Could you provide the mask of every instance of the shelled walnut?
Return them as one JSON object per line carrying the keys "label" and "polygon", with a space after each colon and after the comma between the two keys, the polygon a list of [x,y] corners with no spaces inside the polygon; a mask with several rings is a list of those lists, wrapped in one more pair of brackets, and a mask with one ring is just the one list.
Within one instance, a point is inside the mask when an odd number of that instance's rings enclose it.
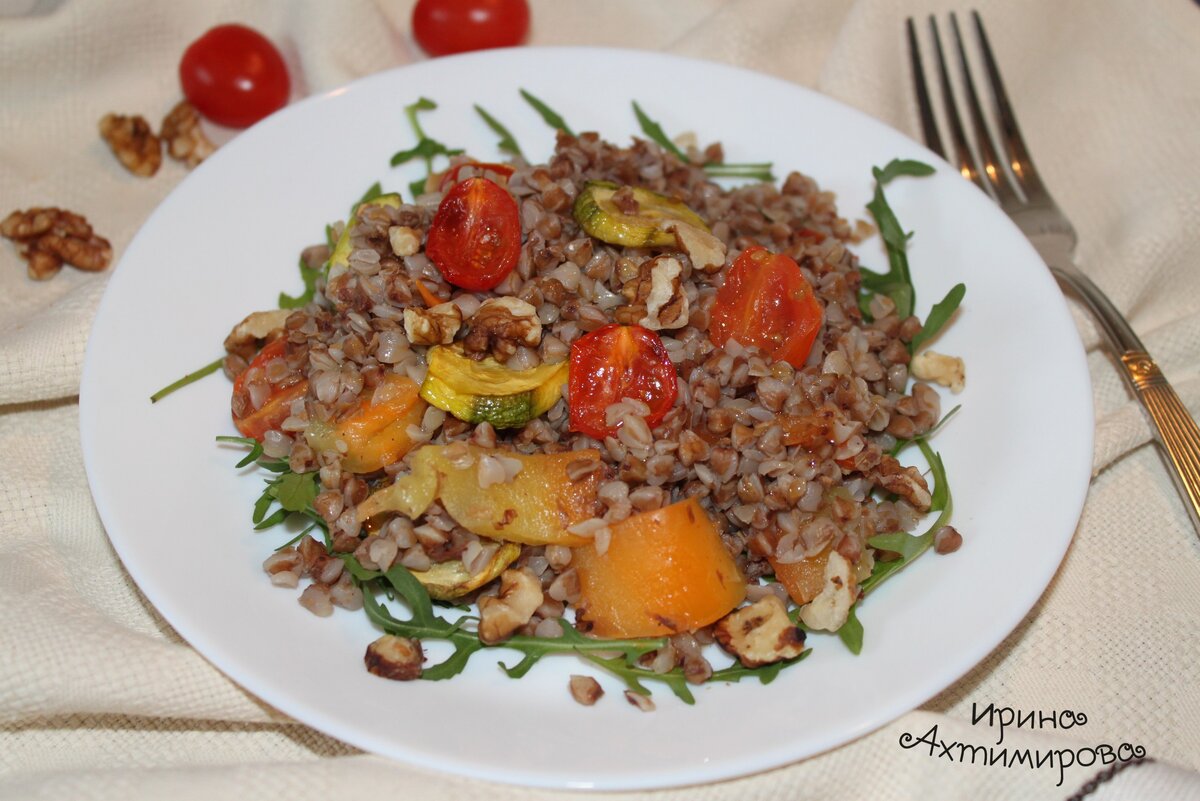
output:
{"label": "shelled walnut", "polygon": [[16,243],[20,254],[27,261],[29,277],[38,280],[45,280],[54,277],[65,263],[86,271],[99,271],[108,267],[112,258],[112,248],[108,240],[95,234],[91,226],[83,216],[56,207],[37,207],[22,211],[17,209],[0,222],[0,234]]}

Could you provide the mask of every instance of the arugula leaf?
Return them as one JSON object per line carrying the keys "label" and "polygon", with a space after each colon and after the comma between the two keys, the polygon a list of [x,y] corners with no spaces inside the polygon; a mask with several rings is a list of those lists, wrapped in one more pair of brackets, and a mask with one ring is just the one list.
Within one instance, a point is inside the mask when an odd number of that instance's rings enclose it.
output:
{"label": "arugula leaf", "polygon": [[[772,162],[748,163],[725,163],[709,162],[701,166],[711,177],[722,177],[745,178],[765,182],[773,182]],[[635,100],[632,105],[642,131],[646,136],[674,155],[685,164],[690,162],[687,155],[667,136],[660,124],[648,116]]]}
{"label": "arugula leaf", "polygon": [[940,511],[939,515],[928,529],[921,535],[911,535],[903,531],[874,536],[866,541],[874,548],[899,554],[899,558],[889,561],[877,561],[871,575],[859,585],[864,596],[893,574],[909,564],[925,552],[933,543],[936,533],[949,522],[953,509],[952,498],[943,461],[938,453],[934,451],[923,436],[922,437],[912,440],[927,458],[935,484],[932,493],[931,511]]}
{"label": "arugula leaf", "polygon": [[428,164],[436,155],[455,155],[464,152],[460,149],[451,149],[439,142],[426,138],[422,138],[417,145],[407,150],[397,152],[391,158],[390,162],[391,166],[398,166],[416,158],[423,158]]}
{"label": "arugula leaf", "polygon": [[150,397],[150,403],[155,403],[174,392],[215,372],[221,368],[224,362],[224,356],[198,369],[191,372],[154,393]]}
{"label": "arugula leaf", "polygon": [[932,174],[936,171],[933,166],[916,160],[908,160],[894,159],[881,170],[877,168],[873,171],[878,182],[886,184],[900,176],[924,177]]}
{"label": "arugula leaf", "polygon": [[317,473],[313,472],[300,474],[289,471],[281,474],[273,485],[273,496],[287,512],[302,512],[312,504],[318,494],[317,487]]}
{"label": "arugula leaf", "polygon": [[665,133],[659,123],[653,120],[642,110],[637,101],[633,101],[632,106],[642,131],[652,140],[686,164],[689,160],[687,156]]}
{"label": "arugula leaf", "polygon": [[922,344],[931,339],[944,327],[961,303],[966,291],[964,284],[960,282],[951,288],[943,300],[933,306],[922,327],[912,339],[909,344],[909,353],[915,353]]}
{"label": "arugula leaf", "polygon": [[523,88],[518,91],[526,102],[536,110],[546,124],[557,130],[561,130],[569,136],[575,137],[576,135],[561,116],[541,100]]}
{"label": "arugula leaf", "polygon": [[501,137],[497,145],[498,149],[518,157],[524,158],[523,154],[510,131],[480,105],[475,104],[474,109],[482,118],[492,131]]}
{"label": "arugula leaf", "polygon": [[872,200],[866,205],[875,220],[876,226],[885,244],[889,262],[888,273],[880,273],[865,269],[861,269],[866,303],[860,303],[860,308],[869,308],[870,297],[874,294],[883,294],[891,298],[895,304],[897,316],[902,319],[910,317],[915,306],[915,293],[909,269],[906,250],[911,233],[905,233],[887,201],[883,189],[890,181],[902,176],[925,176],[933,173],[935,168],[921,162],[897,159],[890,162],[882,168],[874,167],[872,171],[876,183]]}
{"label": "arugula leaf", "polygon": [[305,263],[302,256],[297,263],[304,286],[304,292],[297,296],[290,296],[283,292],[278,295],[278,306],[282,309],[293,309],[302,308],[310,302],[315,297],[317,279],[322,275],[322,267],[309,268]]}
{"label": "arugula leaf", "polygon": [[846,622],[837,630],[838,637],[854,655],[860,655],[863,646],[864,632],[863,627],[857,616],[858,602],[851,606]]}
{"label": "arugula leaf", "polygon": [[418,117],[418,112],[435,110],[438,106],[432,100],[422,97],[415,102],[405,107],[405,114],[413,131],[417,137],[417,144],[411,148],[397,152],[391,157],[390,164],[395,167],[417,158],[424,160],[426,171],[426,179],[412,182],[409,188],[414,196],[424,193],[425,180],[434,173],[433,163],[436,156],[452,156],[464,153],[462,149],[450,148],[442,143],[428,137],[421,126]]}

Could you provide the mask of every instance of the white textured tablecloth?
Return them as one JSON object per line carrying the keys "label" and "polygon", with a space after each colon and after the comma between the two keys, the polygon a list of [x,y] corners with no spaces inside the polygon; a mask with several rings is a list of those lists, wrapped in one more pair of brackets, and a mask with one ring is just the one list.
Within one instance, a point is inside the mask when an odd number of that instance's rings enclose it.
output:
{"label": "white textured tablecloth", "polygon": [[[108,544],[90,497],[80,457],[77,396],[85,342],[107,275],[66,270],[51,282],[30,282],[11,242],[0,250],[0,799],[327,798],[538,799],[562,795],[432,774],[362,753],[279,715],[243,692],[186,645],[142,598]],[[1098,799],[1200,798],[1200,546],[1153,445],[1144,416],[1130,398],[1087,317],[1076,314],[1091,368],[1097,417],[1095,477],[1072,547],[1042,599],[1007,640],[968,675],[917,711],[843,748],[768,773],[698,789],[620,794],[620,798],[774,799],[1067,798],[1105,766],[991,766],[946,759],[938,746],[900,747],[903,733],[988,747],[998,731],[971,720],[972,706],[1032,712],[1046,725],[1005,729],[1004,745],[1037,754],[1125,743],[1142,746],[1156,762],[1125,769],[1093,792]],[[1127,315],[1193,412],[1200,408],[1200,7],[1190,0],[979,1],[1037,164],[1079,231],[1078,261]],[[127,174],[95,132],[106,112],[141,113],[156,123],[180,98],[175,68],[185,45],[213,24],[232,20],[252,24],[284,47],[305,92],[321,92],[368,73],[423,58],[409,37],[410,2],[199,2],[0,0],[0,216],[18,208],[56,205],[84,213],[120,254],[150,212],[186,173],[171,161],[150,181]],[[953,9],[942,0],[534,0],[531,44],[619,44],[735,63],[819,89],[917,137],[901,24],[906,16]],[[1048,725],[1063,709],[1084,712],[1087,724],[1065,729]]]}

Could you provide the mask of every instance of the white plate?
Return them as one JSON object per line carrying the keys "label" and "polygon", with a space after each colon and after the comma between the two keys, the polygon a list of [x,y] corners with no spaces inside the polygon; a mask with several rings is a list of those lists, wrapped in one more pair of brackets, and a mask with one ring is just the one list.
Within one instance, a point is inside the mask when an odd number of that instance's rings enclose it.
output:
{"label": "white plate", "polygon": [[[235,682],[293,717],[352,745],[424,767],[506,782],[553,787],[623,789],[698,783],[761,771],[830,749],[884,725],[951,684],[992,650],[1030,609],[1056,570],[1080,513],[1091,470],[1092,404],[1082,348],[1060,292],[1027,242],[985,197],[922,147],[865,115],[792,84],[738,69],[650,53],[591,49],[517,49],[435,60],[380,74],[290,107],[237,137],[197,170],[155,211],[125,253],[101,304],[88,348],[81,392],[82,449],[96,504],[115,549],[148,598],[185,639]],[[231,433],[228,381],[217,374],[151,407],[149,393],[218,355],[229,328],[251,310],[273,308],[279,290],[298,291],[297,257],[375,181],[404,193],[417,168],[391,169],[390,155],[414,144],[402,107],[425,95],[440,105],[421,119],[427,134],[482,158],[497,158],[496,137],[471,108],[478,102],[510,128],[529,157],[546,158],[554,135],[517,95],[525,87],[557,109],[572,127],[625,143],[638,129],[629,101],[636,99],[670,134],[695,130],[702,142],[723,141],[728,161],[774,160],[778,177],[798,168],[838,194],[840,212],[849,219],[863,218],[873,185],[870,168],[904,156],[940,164],[937,176],[896,181],[886,192],[905,229],[916,231],[909,251],[922,315],[959,279],[969,287],[961,314],[937,347],[966,359],[968,382],[960,414],[934,441],[948,468],[964,547],[952,557],[925,556],[879,589],[860,610],[867,637],[862,655],[854,658],[834,637],[814,636],[815,654],[765,687],[754,681],[699,688],[692,707],[656,686],[657,712],[644,715],[623,701],[619,682],[597,673],[609,694],[589,709],[569,699],[568,675],[597,672],[573,658],[546,659],[521,681],[506,678],[490,653],[475,656],[465,675],[443,682],[389,683],[363,670],[363,649],[377,634],[360,612],[318,619],[297,606],[297,592],[271,587],[260,566],[282,534],[251,531],[250,507],[262,484],[232,467],[241,453],[214,444],[214,435]],[[874,240],[858,248],[865,266],[884,268],[883,248]]]}

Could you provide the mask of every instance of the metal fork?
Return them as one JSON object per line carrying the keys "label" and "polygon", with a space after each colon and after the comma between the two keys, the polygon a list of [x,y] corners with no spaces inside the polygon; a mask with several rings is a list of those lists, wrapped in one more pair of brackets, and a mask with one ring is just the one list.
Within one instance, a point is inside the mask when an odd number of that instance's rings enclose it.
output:
{"label": "metal fork", "polygon": [[991,136],[977,92],[956,15],[949,15],[978,159],[972,155],[952,85],[936,19],[929,18],[947,124],[954,152],[950,157],[943,146],[926,81],[914,21],[909,17],[906,26],[916,94],[925,143],[991,196],[1026,235],[1058,281],[1080,299],[1095,316],[1115,351],[1125,379],[1148,413],[1172,471],[1172,477],[1196,529],[1200,533],[1200,429],[1124,317],[1094,283],[1074,265],[1073,254],[1077,239],[1075,229],[1044,187],[1026,147],[1002,81],[979,13],[972,12],[981,56],[990,89],[997,140]]}

